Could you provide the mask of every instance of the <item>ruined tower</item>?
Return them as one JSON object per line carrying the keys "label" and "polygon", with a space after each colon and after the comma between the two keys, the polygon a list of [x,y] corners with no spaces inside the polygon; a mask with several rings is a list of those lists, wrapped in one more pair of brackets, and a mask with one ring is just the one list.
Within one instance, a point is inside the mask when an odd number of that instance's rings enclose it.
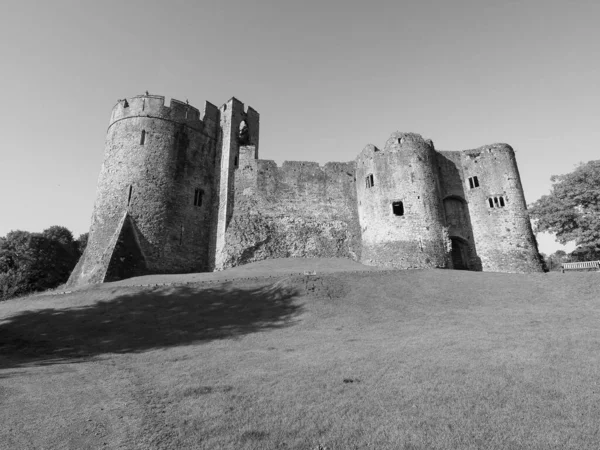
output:
{"label": "ruined tower", "polygon": [[382,150],[372,145],[367,146],[356,159],[356,169],[358,209],[362,235],[362,253],[361,262],[370,265],[399,268],[449,267],[447,253],[448,242],[444,230],[444,216],[438,182],[436,156],[433,146],[417,134],[396,132],[392,134]]}
{"label": "ruined tower", "polygon": [[[532,230],[514,151],[511,146],[504,144],[491,144],[476,149],[457,152],[440,152],[440,159],[445,157],[454,162],[464,192],[462,204],[468,209],[468,223],[462,227],[466,240],[473,242],[472,253],[475,257],[475,269],[487,271],[520,272],[539,271],[541,267],[536,240]],[[451,179],[450,174],[441,173],[441,178],[448,186]],[[454,194],[457,198],[461,194],[451,189],[445,193],[446,199]]]}
{"label": "ruined tower", "polygon": [[216,220],[213,225],[212,238],[211,269],[222,269],[226,230],[233,212],[234,194],[234,174],[240,163],[240,158],[258,159],[259,123],[259,114],[250,106],[246,112],[243,103],[233,98],[220,107],[220,127],[221,131],[217,145],[220,151],[217,155],[216,168],[216,183],[219,188],[214,210]]}

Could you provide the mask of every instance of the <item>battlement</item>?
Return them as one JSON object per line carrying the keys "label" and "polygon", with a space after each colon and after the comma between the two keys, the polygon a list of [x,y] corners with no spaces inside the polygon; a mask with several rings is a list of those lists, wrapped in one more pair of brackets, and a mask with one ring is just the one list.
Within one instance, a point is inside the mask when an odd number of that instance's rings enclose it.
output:
{"label": "battlement", "polygon": [[260,116],[258,112],[248,105],[247,109],[242,102],[233,96],[219,108],[221,115],[221,126],[225,129],[230,130],[226,132],[238,137],[239,145],[253,145],[255,148],[255,158],[258,158],[260,121]]}
{"label": "battlement", "polygon": [[259,113],[255,109],[250,106],[245,107],[244,103],[235,97],[231,97],[229,100],[222,104],[219,110],[224,111],[231,107],[235,112],[240,112],[244,115],[249,116],[254,116],[258,117]]}
{"label": "battlement", "polygon": [[205,103],[204,111],[201,113],[199,109],[186,102],[174,99],[171,99],[169,106],[165,106],[165,97],[157,95],[140,95],[119,100],[113,108],[109,125],[110,126],[117,121],[131,117],[147,117],[158,118],[182,123],[199,130],[204,129],[204,121],[209,121],[213,123],[218,123],[219,113],[218,108],[214,105],[208,102]]}

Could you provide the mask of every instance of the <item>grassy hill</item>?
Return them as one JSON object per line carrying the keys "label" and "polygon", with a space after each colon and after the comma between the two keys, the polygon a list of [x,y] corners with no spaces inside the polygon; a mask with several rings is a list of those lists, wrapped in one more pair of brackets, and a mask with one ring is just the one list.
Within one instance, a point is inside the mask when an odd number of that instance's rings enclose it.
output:
{"label": "grassy hill", "polygon": [[[60,295],[40,295],[0,303],[0,448],[13,449],[316,449],[447,449],[506,448],[520,449],[596,449],[600,440],[600,273],[506,274],[435,270],[409,271],[378,271],[344,260],[278,260],[214,274],[144,277]],[[317,270],[317,276],[301,276],[303,270]],[[135,286],[159,283],[178,283],[165,286]]]}

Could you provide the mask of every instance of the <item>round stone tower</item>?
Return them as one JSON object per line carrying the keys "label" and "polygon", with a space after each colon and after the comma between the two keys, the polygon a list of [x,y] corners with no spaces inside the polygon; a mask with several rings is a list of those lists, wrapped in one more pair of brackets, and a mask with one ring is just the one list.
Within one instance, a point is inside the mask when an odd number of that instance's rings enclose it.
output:
{"label": "round stone tower", "polygon": [[143,95],[119,101],[113,109],[107,132],[104,161],[98,181],[96,197],[87,247],[69,281],[70,285],[109,281],[145,273],[189,272],[207,270],[214,183],[215,152],[218,135],[219,110],[208,102],[201,118],[199,110],[185,103],[173,99],[167,108],[163,96]]}
{"label": "round stone tower", "polygon": [[450,241],[444,227],[444,214],[439,192],[435,152],[431,141],[425,141],[419,134],[395,132],[387,141],[384,149],[380,150],[372,145],[367,146],[357,157],[356,164],[358,211],[362,234],[362,250],[361,263],[393,268],[417,268],[436,267],[445,268],[449,266]]}
{"label": "round stone tower", "polygon": [[478,186],[472,187],[466,183],[466,196],[469,206],[471,225],[483,271],[514,272],[540,272],[542,268],[535,237],[533,233],[514,152],[509,144],[493,144],[475,149],[461,152],[462,165],[465,176],[465,183],[467,177],[477,176]]}

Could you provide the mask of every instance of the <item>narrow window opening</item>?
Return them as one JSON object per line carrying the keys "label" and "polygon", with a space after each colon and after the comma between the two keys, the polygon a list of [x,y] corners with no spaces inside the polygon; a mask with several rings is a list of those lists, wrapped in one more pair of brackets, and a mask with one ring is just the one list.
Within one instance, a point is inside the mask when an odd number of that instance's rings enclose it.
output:
{"label": "narrow window opening", "polygon": [[198,206],[198,207],[202,206],[202,204],[204,192],[202,189],[198,188],[196,190],[195,188],[194,202],[194,206]]}
{"label": "narrow window opening", "polygon": [[492,198],[489,198],[488,200],[490,208],[493,208],[494,206],[494,204]]}
{"label": "narrow window opening", "polygon": [[503,207],[505,206],[505,202],[503,197],[501,197],[499,198],[500,204],[500,206]]}
{"label": "narrow window opening", "polygon": [[234,161],[234,167],[237,168],[238,166],[238,156],[235,156]]}
{"label": "narrow window opening", "polygon": [[128,108],[129,106],[129,104],[125,98],[123,101],[123,106],[124,108]]}
{"label": "narrow window opening", "polygon": [[499,205],[498,198],[496,197],[494,197],[494,205],[495,207],[499,207]]}
{"label": "narrow window opening", "polygon": [[366,187],[369,188],[373,187],[374,185],[374,179],[373,174],[369,174],[366,178]]}
{"label": "narrow window opening", "polygon": [[479,187],[479,184],[477,176],[473,176],[468,179],[470,188],[471,189],[478,187]]}
{"label": "narrow window opening", "polygon": [[128,200],[127,204],[129,207],[131,199],[132,195],[132,185],[129,186],[128,195]]}
{"label": "narrow window opening", "polygon": [[392,210],[394,215],[398,216],[402,216],[404,215],[404,211],[403,202],[401,201],[396,201],[392,203]]}
{"label": "narrow window opening", "polygon": [[145,130],[142,130],[140,141],[140,145],[144,145],[145,143],[145,138],[146,134]]}

